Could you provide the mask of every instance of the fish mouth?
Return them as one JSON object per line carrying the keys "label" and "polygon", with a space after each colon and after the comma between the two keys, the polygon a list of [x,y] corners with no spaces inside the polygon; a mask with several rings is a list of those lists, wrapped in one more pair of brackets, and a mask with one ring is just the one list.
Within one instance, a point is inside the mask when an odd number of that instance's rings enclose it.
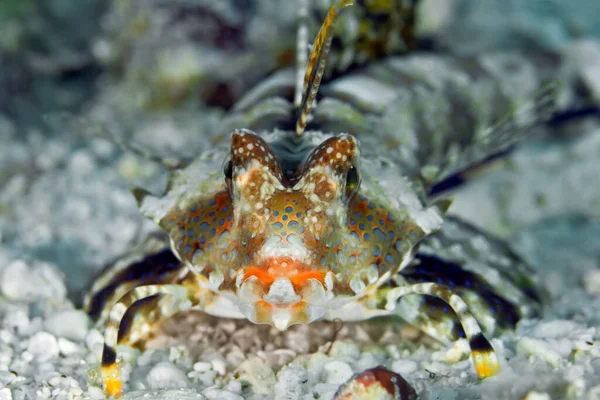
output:
{"label": "fish mouth", "polygon": [[305,279],[296,279],[283,276],[267,279],[258,274],[250,274],[246,273],[246,277],[240,283],[237,290],[238,308],[247,319],[258,324],[268,324],[281,331],[286,330],[289,326],[297,324],[308,324],[324,316],[328,309],[327,305],[333,297],[331,289],[332,285],[328,285],[314,273],[307,275]]}

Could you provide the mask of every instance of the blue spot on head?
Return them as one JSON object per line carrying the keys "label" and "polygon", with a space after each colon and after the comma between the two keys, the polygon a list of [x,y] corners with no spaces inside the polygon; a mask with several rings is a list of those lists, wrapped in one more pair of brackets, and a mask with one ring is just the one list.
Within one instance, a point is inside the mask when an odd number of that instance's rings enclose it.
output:
{"label": "blue spot on head", "polygon": [[301,212],[297,212],[296,215],[296,217],[300,218],[302,214]]}
{"label": "blue spot on head", "polygon": [[200,237],[200,241],[199,239],[200,244],[204,244],[206,240],[204,236]]}
{"label": "blue spot on head", "polygon": [[209,216],[212,216],[210,217],[215,216],[215,212],[214,211],[210,211],[212,212],[209,212]]}
{"label": "blue spot on head", "polygon": [[375,228],[373,231],[373,233],[377,235],[381,240],[386,240],[387,237],[386,236],[382,230],[378,228]]}
{"label": "blue spot on head", "polygon": [[374,218],[373,215],[368,215],[367,219],[369,220],[367,221],[373,221]]}
{"label": "blue spot on head", "polygon": [[231,221],[232,219],[232,215],[228,215],[227,217],[227,221]]}
{"label": "blue spot on head", "polygon": [[222,209],[222,212],[225,213],[228,211],[228,207],[226,206],[225,205]]}
{"label": "blue spot on head", "polygon": [[191,250],[191,246],[187,245],[185,248],[185,253],[189,253]]}
{"label": "blue spot on head", "polygon": [[192,237],[194,233],[193,229],[189,229],[188,232],[188,237],[192,238],[190,237]]}
{"label": "blue spot on head", "polygon": [[385,261],[388,263],[391,263],[392,261],[392,256],[389,254],[388,253],[385,257]]}
{"label": "blue spot on head", "polygon": [[382,219],[380,219],[379,222],[379,224],[383,226],[384,224],[385,226],[385,221]]}
{"label": "blue spot on head", "polygon": [[449,311],[449,310],[448,306],[443,306],[443,307],[442,309],[444,313],[448,313]]}
{"label": "blue spot on head", "polygon": [[194,205],[190,208],[191,213],[192,212],[196,212],[197,208],[197,204],[196,204]]}
{"label": "blue spot on head", "polygon": [[395,232],[393,231],[389,231],[388,234],[390,239],[394,239],[395,237]]}
{"label": "blue spot on head", "polygon": [[197,216],[195,216],[193,220],[195,223],[199,222],[199,217]]}
{"label": "blue spot on head", "polygon": [[214,237],[216,234],[216,230],[217,229],[213,228],[210,233],[211,237]]}
{"label": "blue spot on head", "polygon": [[283,215],[282,217],[283,221],[287,221],[288,219],[288,215]]}
{"label": "blue spot on head", "polygon": [[431,305],[430,307],[432,311],[435,311],[437,309],[436,305]]}
{"label": "blue spot on head", "polygon": [[298,225],[298,222],[296,221],[290,221],[288,225],[290,227],[294,227]]}
{"label": "blue spot on head", "polygon": [[395,218],[390,214],[389,215],[389,212],[387,216],[389,221],[391,222],[395,222]]}
{"label": "blue spot on head", "polygon": [[283,225],[281,222],[276,222],[273,224],[276,228],[280,229],[284,226]]}
{"label": "blue spot on head", "polygon": [[285,209],[285,210],[287,213],[291,213],[293,210],[294,209],[290,206],[287,206]]}
{"label": "blue spot on head", "polygon": [[273,215],[276,217],[279,216],[279,212],[277,211],[273,211]]}
{"label": "blue spot on head", "polygon": [[216,204],[216,200],[214,199],[212,199],[209,204],[211,206],[217,205]]}
{"label": "blue spot on head", "polygon": [[370,239],[370,235],[369,233],[365,233],[364,235],[364,239],[365,241],[369,241]]}
{"label": "blue spot on head", "polygon": [[219,225],[222,226],[224,225],[225,221],[226,220],[222,219],[219,221]]}
{"label": "blue spot on head", "polygon": [[380,252],[380,248],[379,247],[375,247],[373,253],[373,254],[375,257],[379,256]]}
{"label": "blue spot on head", "polygon": [[364,224],[362,223],[359,224],[359,229],[362,230],[364,230]]}
{"label": "blue spot on head", "polygon": [[369,210],[374,210],[375,208],[375,204],[371,202],[369,202],[367,206]]}
{"label": "blue spot on head", "polygon": [[350,219],[350,224],[353,225],[357,222],[353,219]]}
{"label": "blue spot on head", "polygon": [[209,224],[205,221],[200,224],[200,229],[207,229],[209,226]]}

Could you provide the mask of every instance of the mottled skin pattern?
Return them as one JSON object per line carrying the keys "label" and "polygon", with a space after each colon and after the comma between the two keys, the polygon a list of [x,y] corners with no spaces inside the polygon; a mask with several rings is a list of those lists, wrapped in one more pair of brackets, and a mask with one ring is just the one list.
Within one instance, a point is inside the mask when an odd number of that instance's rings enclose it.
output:
{"label": "mottled skin pattern", "polygon": [[[461,337],[467,338],[479,378],[486,378],[500,369],[493,349],[481,331],[492,334],[499,329],[513,328],[520,318],[540,315],[542,301],[528,267],[500,242],[453,218],[441,226],[450,202],[430,197],[431,189],[445,178],[495,154],[524,134],[522,130],[490,139],[474,132],[456,135],[456,141],[433,135],[417,143],[409,132],[392,130],[407,93],[396,93],[387,82],[396,68],[406,68],[393,60],[374,69],[376,74],[366,78],[359,73],[333,81],[312,120],[309,106],[290,116],[289,98],[272,102],[272,93],[285,93],[291,84],[283,78],[259,87],[223,122],[223,129],[244,120],[251,127],[262,126],[261,133],[236,128],[229,131],[230,141],[200,155],[192,164],[172,172],[166,192],[160,197],[136,191],[142,212],[157,223],[170,237],[170,250],[162,246],[147,250],[147,258],[119,262],[97,280],[86,300],[87,311],[105,327],[105,343],[102,358],[102,380],[108,395],[121,396],[122,386],[116,352],[116,344],[143,345],[153,324],[179,311],[193,308],[220,317],[243,318],[283,330],[294,324],[306,324],[319,319],[353,321],[385,315],[397,315],[446,344]],[[304,99],[316,92],[324,66],[318,64],[317,73],[307,76]],[[281,117],[287,128],[302,120],[300,131],[279,130]],[[339,133],[354,122],[359,132]],[[425,86],[416,85],[415,93],[423,96]],[[321,41],[332,32],[324,25]],[[469,63],[468,70],[486,74]],[[468,86],[468,73],[458,84]],[[432,119],[422,115],[425,129]],[[446,84],[454,91],[454,79]],[[307,119],[291,120],[298,114]],[[414,155],[401,151],[410,147]],[[324,23],[333,24],[334,16]],[[377,86],[377,94],[368,91]]]}

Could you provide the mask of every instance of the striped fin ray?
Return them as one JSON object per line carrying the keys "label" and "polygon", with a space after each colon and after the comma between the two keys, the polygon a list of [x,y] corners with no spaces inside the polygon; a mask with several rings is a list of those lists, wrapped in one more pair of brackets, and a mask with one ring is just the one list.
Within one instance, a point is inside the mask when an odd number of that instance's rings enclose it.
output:
{"label": "striped fin ray", "polygon": [[346,7],[353,4],[353,0],[342,0],[329,8],[328,13],[315,40],[310,56],[304,80],[303,89],[303,94],[300,114],[296,126],[296,132],[298,136],[302,135],[306,126],[309,114],[319,88],[324,71],[328,54],[333,36],[333,30],[335,22],[341,10]]}
{"label": "striped fin ray", "polygon": [[514,144],[536,132],[536,128],[550,120],[558,108],[557,104],[558,94],[561,88],[560,82],[550,82],[538,89],[533,98],[515,105],[499,120],[476,136],[470,144],[454,154],[445,154],[446,158],[441,160],[437,167],[438,171],[435,178],[431,180],[430,196],[434,196],[438,193],[453,187],[453,182],[463,182],[493,161],[503,156]]}

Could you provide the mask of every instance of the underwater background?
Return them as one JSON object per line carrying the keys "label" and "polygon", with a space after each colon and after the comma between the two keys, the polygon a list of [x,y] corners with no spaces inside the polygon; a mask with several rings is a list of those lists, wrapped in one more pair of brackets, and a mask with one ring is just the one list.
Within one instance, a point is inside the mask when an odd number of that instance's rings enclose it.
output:
{"label": "underwater background", "polygon": [[[296,0],[0,0],[0,399],[42,399],[104,398],[98,370],[104,337],[82,310],[83,297],[92,280],[104,267],[157,231],[155,224],[141,216],[130,188],[136,186],[159,190],[166,184],[166,170],[153,159],[190,159],[214,145],[223,116],[247,90],[278,69],[294,64]],[[356,373],[381,364],[403,376],[423,399],[600,399],[600,86],[600,2],[591,0],[421,0],[417,29],[420,52],[474,57],[493,51],[515,51],[563,60],[555,76],[572,90],[563,114],[551,121],[543,133],[523,141],[504,158],[474,176],[456,192],[450,212],[503,239],[538,272],[552,297],[542,319],[520,321],[516,329],[491,340],[501,359],[502,373],[479,384],[474,380],[469,359],[448,364],[453,350],[417,334],[414,330],[378,321],[344,325],[332,347],[328,346],[338,327],[326,322],[294,327],[282,334],[269,327],[199,315],[181,315],[166,323],[144,352],[123,348],[129,388],[126,398],[195,399],[332,399],[339,386]],[[329,1],[313,1],[317,14],[327,9]],[[319,26],[310,26],[311,38]]]}

